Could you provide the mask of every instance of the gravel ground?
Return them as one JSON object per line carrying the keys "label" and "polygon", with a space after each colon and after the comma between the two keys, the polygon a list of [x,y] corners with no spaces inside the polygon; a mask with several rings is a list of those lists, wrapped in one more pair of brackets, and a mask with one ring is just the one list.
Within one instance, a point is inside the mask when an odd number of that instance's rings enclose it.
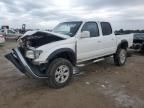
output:
{"label": "gravel ground", "polygon": [[55,90],[56,89],[49,89],[45,81],[41,81],[28,78],[17,70],[13,65],[4,58],[4,54],[8,53],[10,49],[16,46],[16,43],[12,42],[9,42],[4,45],[0,47],[0,85],[0,108],[144,108],[144,56],[139,54],[133,53],[132,57],[129,57],[126,65],[122,67],[117,67],[113,64],[113,60],[110,58],[108,58],[104,61],[87,66],[79,70],[84,74],[75,77],[70,85],[64,88]]}

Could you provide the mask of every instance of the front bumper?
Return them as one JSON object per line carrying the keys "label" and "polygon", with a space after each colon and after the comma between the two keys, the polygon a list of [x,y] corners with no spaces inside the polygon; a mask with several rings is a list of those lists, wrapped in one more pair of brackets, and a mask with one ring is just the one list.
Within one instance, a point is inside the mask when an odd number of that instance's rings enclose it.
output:
{"label": "front bumper", "polygon": [[17,68],[18,69],[23,73],[28,76],[32,78],[40,79],[47,78],[48,78],[46,74],[42,74],[37,68],[37,67],[28,62],[21,52],[20,48],[16,48],[12,50],[12,52],[4,56],[8,59],[8,60],[12,62]]}

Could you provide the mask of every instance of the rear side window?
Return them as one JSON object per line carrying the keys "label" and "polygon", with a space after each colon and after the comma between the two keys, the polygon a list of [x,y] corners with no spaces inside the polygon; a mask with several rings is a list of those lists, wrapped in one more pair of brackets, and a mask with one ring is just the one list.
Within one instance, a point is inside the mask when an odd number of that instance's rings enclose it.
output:
{"label": "rear side window", "polygon": [[112,34],[112,29],[110,23],[106,22],[101,22],[101,25],[103,36],[106,36]]}
{"label": "rear side window", "polygon": [[8,33],[11,33],[13,34],[16,33],[10,30],[8,30]]}
{"label": "rear side window", "polygon": [[90,37],[98,37],[99,35],[99,30],[98,26],[96,22],[86,22],[83,27],[81,31],[83,32],[84,31],[89,31],[90,33]]}

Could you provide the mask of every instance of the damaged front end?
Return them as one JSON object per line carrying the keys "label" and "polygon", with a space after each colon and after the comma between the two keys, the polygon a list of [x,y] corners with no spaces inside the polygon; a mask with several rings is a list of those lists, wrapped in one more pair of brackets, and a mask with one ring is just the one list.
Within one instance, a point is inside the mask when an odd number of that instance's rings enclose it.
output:
{"label": "damaged front end", "polygon": [[47,78],[48,76],[44,73],[36,66],[34,65],[30,62],[29,61],[28,59],[27,61],[27,57],[26,59],[22,53],[21,49],[20,48],[16,48],[12,50],[12,52],[4,56],[8,59],[8,60],[12,62],[16,67],[18,69],[23,73],[32,78],[39,78],[37,79],[43,78]]}
{"label": "damaged front end", "polygon": [[20,46],[25,47],[32,47],[36,48],[43,45],[54,42],[59,41],[66,39],[66,36],[61,36],[60,34],[56,34],[51,32],[46,32],[39,31],[35,32],[31,32],[33,33],[29,32],[27,33],[19,39]]}
{"label": "damaged front end", "polygon": [[[31,51],[36,51],[35,49],[43,45],[54,42],[62,40],[66,39],[65,38],[60,36],[60,37],[54,34],[46,32],[42,32],[38,31],[39,32],[27,33],[18,40],[19,46],[16,48],[14,50],[13,48],[11,53],[5,55],[5,57],[15,65],[17,69],[18,69],[23,73],[32,78],[42,79],[43,78],[48,78],[47,74],[46,73],[44,68],[42,68],[47,66],[42,66],[47,64],[37,65],[33,64],[32,59],[36,59],[34,58],[36,57],[42,52],[40,51],[34,52]],[[30,55],[32,55],[33,52],[34,54],[33,53],[34,56],[30,56]],[[30,57],[27,57],[28,56],[29,54],[29,56]]]}

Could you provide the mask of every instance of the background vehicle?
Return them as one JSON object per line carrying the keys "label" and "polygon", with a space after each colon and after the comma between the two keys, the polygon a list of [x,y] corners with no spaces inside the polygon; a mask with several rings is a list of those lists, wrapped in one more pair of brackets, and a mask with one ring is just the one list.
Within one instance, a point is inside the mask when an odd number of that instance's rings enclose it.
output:
{"label": "background vehicle", "polygon": [[0,45],[3,45],[5,42],[5,37],[2,35],[0,35]]}
{"label": "background vehicle", "polygon": [[19,70],[25,74],[34,78],[42,79],[47,79],[48,81],[48,85],[51,87],[55,88],[59,88],[63,87],[68,84],[71,80],[74,73],[73,72],[73,67],[79,66],[80,64],[84,64],[87,62],[92,62],[96,60],[96,61],[106,57],[111,56],[113,55],[115,64],[119,66],[121,66],[125,64],[127,59],[127,49],[132,46],[133,42],[133,35],[115,35],[111,27],[110,23],[106,22],[88,21],[70,21],[72,22],[67,22],[61,23],[57,26],[54,28],[52,32],[44,31],[32,31],[28,32],[21,37],[20,36],[19,43],[19,47],[13,49],[12,53],[6,55],[6,58],[12,62]]}
{"label": "background vehicle", "polygon": [[134,49],[141,52],[144,52],[144,33],[135,33],[134,35],[134,39],[132,49]]}
{"label": "background vehicle", "polygon": [[5,39],[9,39],[16,40],[21,36],[23,35],[19,33],[12,29],[8,29],[4,30],[6,29],[1,29],[0,31],[0,35],[1,34],[5,36]]}

